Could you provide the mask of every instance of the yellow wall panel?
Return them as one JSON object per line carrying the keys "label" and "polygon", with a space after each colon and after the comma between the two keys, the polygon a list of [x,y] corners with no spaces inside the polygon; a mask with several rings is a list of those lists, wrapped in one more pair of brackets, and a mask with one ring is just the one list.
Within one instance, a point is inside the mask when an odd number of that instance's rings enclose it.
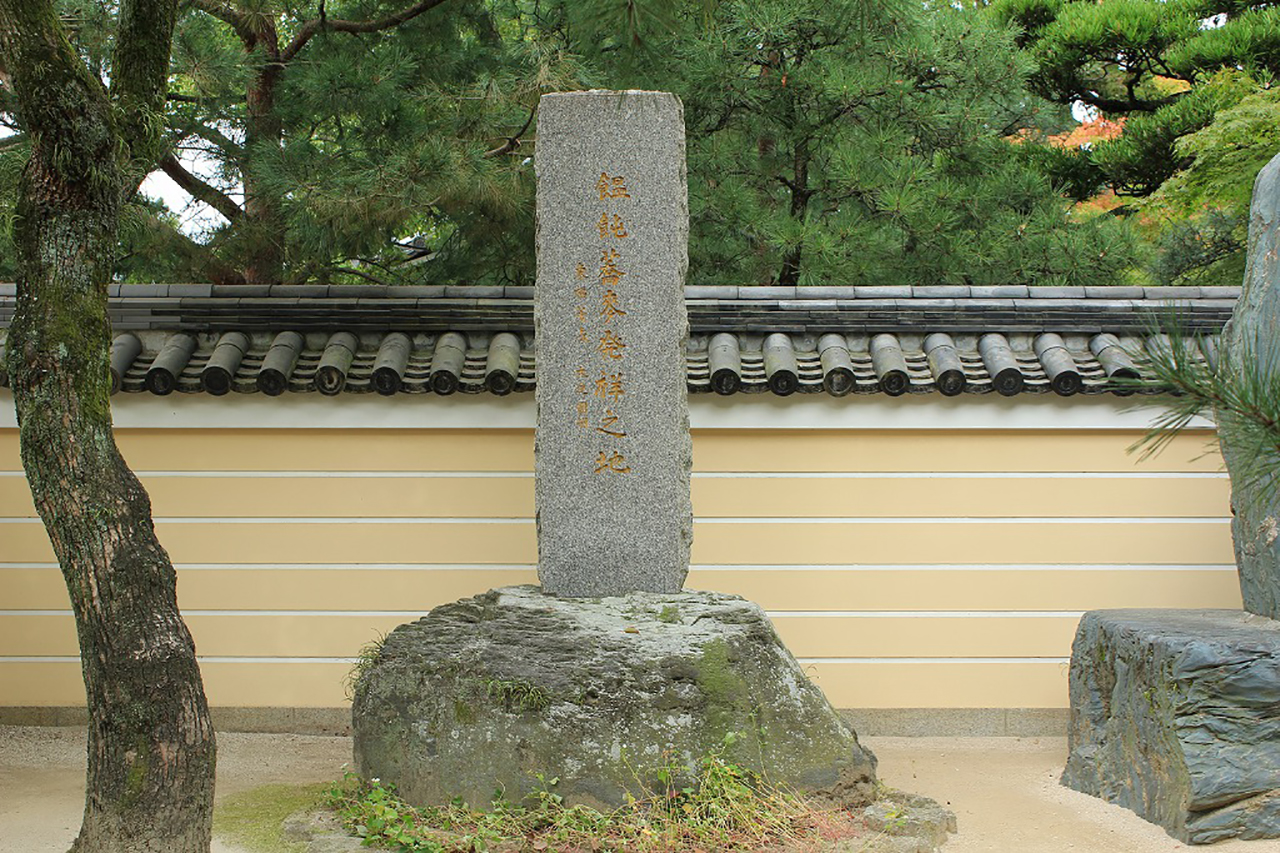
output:
{"label": "yellow wall panel", "polygon": [[1074,617],[1046,616],[1035,617],[931,616],[895,617],[867,616],[777,616],[773,618],[776,629],[790,651],[798,657],[848,657],[871,658],[916,657],[1068,657],[1078,620]]}
{"label": "yellow wall panel", "polygon": [[1233,562],[1229,522],[1187,524],[1177,523],[985,523],[975,520],[955,523],[919,522],[884,524],[808,523],[746,524],[705,521],[695,524],[692,561],[698,564],[776,565],[907,564],[1013,564],[1043,562],[1074,564],[1120,563],[1141,564],[1220,564]]}
{"label": "yellow wall panel", "polygon": [[[976,569],[696,570],[690,572],[687,587],[739,594],[773,611],[1081,611],[1090,609],[1138,607],[1240,608],[1241,602],[1236,572],[1227,570],[1041,569]],[[178,589],[181,606],[193,610],[366,610],[426,611],[435,606],[498,587],[536,581],[535,569],[472,570],[388,569],[312,569],[229,568],[223,569],[179,569]],[[67,593],[57,568],[0,568],[0,610],[68,609]]]}
{"label": "yellow wall panel", "polygon": [[[773,621],[787,647],[797,656],[878,658],[887,657],[1068,657],[1078,619],[1058,616],[1003,618],[975,616],[956,617],[796,616],[779,615]],[[354,657],[365,644],[376,640],[417,616],[366,614],[195,614],[185,615],[200,655],[219,657]],[[62,656],[79,654],[73,618],[67,613],[9,615],[0,620],[0,657]]]}
{"label": "yellow wall panel", "polygon": [[[885,524],[863,523],[729,523],[704,520],[695,524],[692,562],[707,565],[980,564],[1019,564],[1041,562],[1076,564],[1110,563],[1219,565],[1233,562],[1229,523],[1046,523],[920,522]],[[426,558],[442,563],[510,564],[536,561],[536,536],[533,521],[514,523],[290,523],[158,523],[157,534],[173,559],[182,563],[414,563]],[[42,526],[35,523],[0,524],[0,562],[47,562],[54,558]]]}
{"label": "yellow wall panel", "polygon": [[0,707],[64,707],[85,705],[85,695],[80,664],[76,661],[8,661],[0,658]]}
{"label": "yellow wall panel", "polygon": [[0,471],[22,471],[22,466],[19,453],[18,430],[10,428],[11,429],[0,429]]}
{"label": "yellow wall panel", "polygon": [[692,480],[694,514],[700,517],[775,517],[781,515],[802,515],[810,517],[969,517],[988,518],[1013,517],[1090,518],[1124,517],[1225,517],[1229,515],[1230,483],[1225,477],[1151,480],[1113,477],[1050,478],[1022,477],[1012,479],[987,477],[909,478],[752,478],[727,476]]}
{"label": "yellow wall panel", "polygon": [[[1221,471],[1221,456],[1211,448],[1212,431],[1189,430],[1162,452],[1143,462],[1125,449],[1142,434],[1140,430],[793,430],[695,429],[694,434],[694,470],[782,472],[841,471],[1018,471],[1022,472],[1127,471]],[[229,430],[157,429],[117,429],[117,441],[130,464],[139,470],[322,471],[532,471],[533,462],[533,430],[521,430],[241,429]],[[16,430],[0,430],[0,470],[19,470]]]}
{"label": "yellow wall panel", "polygon": [[[877,478],[731,477],[695,478],[692,482],[693,509],[698,517],[770,517],[801,512],[810,517],[1133,517],[1228,517],[1230,486],[1226,477],[1153,480],[1120,478]],[[352,477],[142,477],[157,517],[238,518],[264,511],[275,517],[496,518],[531,518],[534,514],[534,480],[530,477],[440,477],[418,478]],[[0,517],[36,517],[29,490],[23,478],[0,477]]]}
{"label": "yellow wall panel", "polygon": [[[351,666],[344,662],[216,662],[203,661],[200,666],[209,704],[216,707],[339,707],[347,704],[343,682]],[[84,706],[85,698],[79,663],[59,661],[39,662],[13,662],[0,659],[0,707],[40,706]]]}
{"label": "yellow wall panel", "polygon": [[[427,612],[432,607],[502,586],[537,582],[535,569],[464,570],[387,569],[357,568],[279,569],[236,568],[178,570],[178,594],[181,607],[192,610],[386,610]],[[0,609],[66,609],[70,604],[58,569],[0,569]]]}
{"label": "yellow wall panel", "polygon": [[[355,657],[365,644],[379,639],[399,625],[418,617],[362,614],[355,615],[247,614],[223,615],[187,614],[184,618],[194,638],[199,655],[219,657]],[[79,652],[73,617],[68,613],[6,616],[0,619],[0,657],[55,656],[75,655]]]}
{"label": "yellow wall panel", "polygon": [[805,666],[806,671],[836,708],[1062,708],[1068,705],[1067,664],[1055,661],[1000,662],[911,662],[867,663],[863,662],[813,663]]}
{"label": "yellow wall panel", "polygon": [[1221,457],[1211,443],[1215,434],[1207,430],[1189,430],[1174,440],[1166,450],[1142,462],[1125,449],[1143,434],[1137,430],[1058,431],[1046,430],[693,430],[695,471],[813,472],[875,472],[898,471],[979,472],[1177,471],[1208,472],[1222,470]]}
{"label": "yellow wall panel", "polygon": [[[1125,452],[1138,431],[976,430],[694,430],[695,471],[730,474],[695,478],[695,563],[710,567],[692,572],[689,587],[739,593],[769,608],[781,635],[809,669],[838,707],[1064,707],[1067,657],[1078,611],[1108,607],[1239,607],[1231,546],[1227,479],[1175,475],[1220,471],[1217,453],[1201,456],[1211,432],[1192,432],[1146,463]],[[206,685],[214,706],[330,707],[344,704],[342,681],[360,645],[430,607],[499,586],[536,581],[536,554],[530,476],[466,477],[465,472],[529,472],[533,462],[532,430],[155,430],[120,430],[120,445],[135,469],[159,472],[249,472],[241,476],[145,476],[160,518],[159,535],[179,568],[179,596],[202,656]],[[0,565],[0,590],[0,664],[0,705],[63,705],[83,703],[78,662],[14,658],[76,655],[75,635],[69,615],[11,612],[69,608],[57,568],[21,567],[54,559],[39,523],[0,523]],[[0,518],[34,518],[23,478],[0,476]],[[254,472],[455,472],[431,477],[322,477],[254,476]],[[0,430],[0,471],[19,471],[15,430]],[[877,473],[1026,473],[1016,477],[880,477]],[[1158,478],[1087,476],[1091,472],[1174,473]],[[806,472],[867,473],[850,478],[786,476]],[[1091,520],[1132,517],[1157,520],[1113,523]],[[716,519],[794,519],[740,524]],[[335,523],[303,523],[306,518],[351,519]],[[515,520],[485,523],[450,520],[472,518]],[[919,519],[880,523],[839,519]],[[280,522],[248,523],[244,518],[279,518]],[[738,471],[781,476],[736,477]]]}
{"label": "yellow wall panel", "polygon": [[198,430],[192,429],[117,429],[117,442],[128,463],[137,470],[170,471],[214,470],[233,471],[533,471],[533,430],[271,429]]}
{"label": "yellow wall panel", "polygon": [[[1067,705],[1066,665],[1056,661],[968,662],[809,663],[804,669],[837,708],[978,708],[999,707],[1028,708],[1061,708]],[[351,666],[344,662],[203,662],[201,668],[210,704],[216,707],[339,707],[347,704],[343,682]],[[78,662],[0,662],[0,706],[83,706],[84,695]]]}
{"label": "yellow wall panel", "polygon": [[738,594],[770,610],[959,611],[1005,610],[1018,611],[1054,610],[1063,611],[1133,607],[1241,608],[1239,585],[1235,571],[1208,570],[1058,569],[1037,570],[1029,569],[997,570],[975,568],[952,570],[915,569],[750,571],[746,570],[693,570],[687,582],[687,587]]}
{"label": "yellow wall panel", "polygon": [[143,482],[151,496],[156,517],[244,517],[259,513],[275,517],[382,518],[530,518],[534,517],[533,477],[327,478],[320,477],[298,478],[227,477],[207,478],[143,477]]}
{"label": "yellow wall panel", "polygon": [[[173,559],[181,563],[415,563],[429,558],[432,562],[494,564],[533,563],[536,559],[536,536],[533,521],[505,524],[431,523],[400,522],[381,524],[362,524],[354,521],[337,523],[188,523],[172,522],[156,524],[159,537]],[[27,545],[20,553],[38,554],[35,545]],[[39,556],[21,556],[13,560],[39,560]],[[0,544],[0,555],[8,548],[7,544]]]}
{"label": "yellow wall panel", "polygon": [[[1067,666],[1054,660],[1021,662],[850,662],[805,664],[805,670],[836,707],[845,708],[1059,708],[1067,706]],[[203,662],[201,668],[210,705],[225,707],[338,707],[346,704],[343,682],[351,666],[344,662]],[[78,662],[0,662],[0,706],[72,706],[85,704]]]}

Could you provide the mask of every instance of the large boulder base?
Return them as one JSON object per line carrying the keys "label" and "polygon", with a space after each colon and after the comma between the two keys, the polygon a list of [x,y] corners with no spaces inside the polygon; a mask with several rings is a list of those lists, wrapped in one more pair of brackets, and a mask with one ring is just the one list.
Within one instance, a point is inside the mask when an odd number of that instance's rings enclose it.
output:
{"label": "large boulder base", "polygon": [[1233,610],[1112,610],[1085,613],[1074,640],[1070,676],[1069,756],[1061,783],[1128,808],[1186,843],[1203,844],[1234,837],[1249,839],[1280,837],[1280,622]]}
{"label": "large boulder base", "polygon": [[722,749],[728,761],[759,771],[772,783],[849,804],[866,804],[875,797],[875,758],[808,679],[757,605],[735,596],[705,592],[639,593],[605,599],[560,599],[526,585],[501,589],[435,608],[428,616],[395,629],[357,681],[353,711],[354,756],[359,774],[394,783],[402,798],[414,804],[442,804],[456,797],[481,807],[499,790],[513,802],[558,778],[553,790],[570,802],[610,808],[649,790],[663,790],[657,775],[664,763],[692,767],[700,756]]}

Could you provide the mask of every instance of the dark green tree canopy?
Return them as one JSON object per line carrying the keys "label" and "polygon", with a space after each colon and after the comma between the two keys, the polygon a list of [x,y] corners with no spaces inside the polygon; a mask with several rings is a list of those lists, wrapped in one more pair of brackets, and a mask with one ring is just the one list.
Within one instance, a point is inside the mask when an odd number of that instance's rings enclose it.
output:
{"label": "dark green tree canopy", "polygon": [[[1123,221],[1077,221],[1035,158],[1006,139],[1020,128],[1059,121],[1063,110],[1026,89],[1034,65],[1015,45],[1016,30],[994,16],[941,4],[860,0],[729,0],[621,2],[606,0],[340,0],[315,7],[290,0],[189,0],[178,15],[165,124],[169,148],[155,165],[213,213],[196,229],[158,202],[138,197],[126,210],[118,274],[127,278],[241,282],[532,283],[533,148],[537,98],[544,91],[589,87],[664,89],[683,97],[689,133],[692,281],[749,284],[1110,283],[1134,257],[1134,241]],[[113,6],[66,0],[63,14],[74,21],[78,48],[97,72],[108,78]],[[0,195],[24,144],[20,136],[0,142]],[[0,119],[20,130],[19,116],[0,99]]]}

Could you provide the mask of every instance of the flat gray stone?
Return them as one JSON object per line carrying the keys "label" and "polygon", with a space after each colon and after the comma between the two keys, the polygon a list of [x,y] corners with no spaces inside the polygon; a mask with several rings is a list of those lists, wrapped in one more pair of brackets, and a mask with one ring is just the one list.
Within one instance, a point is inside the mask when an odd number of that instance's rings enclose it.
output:
{"label": "flat gray stone", "polygon": [[1187,843],[1200,844],[1236,837],[1248,839],[1280,837],[1280,623],[1238,610],[1111,610],[1085,613],[1074,640],[1070,673],[1069,755],[1062,784],[1126,807]]}
{"label": "flat gray stone", "polygon": [[670,594],[640,593],[596,600],[559,598],[525,586],[506,588],[435,608],[428,616],[394,630],[356,684],[353,709],[354,758],[360,775],[394,783],[402,797],[415,804],[443,803],[458,795],[474,806],[485,806],[498,787],[514,802],[539,788],[537,774],[560,780],[555,790],[569,801],[612,807],[652,785],[665,752],[686,768],[711,751],[724,748],[727,760],[763,772],[772,783],[848,805],[866,805],[875,798],[875,760],[782,644],[761,608],[736,596],[705,592]]}
{"label": "flat gray stone", "polygon": [[606,596],[634,591],[679,592],[687,575],[692,523],[689,476],[691,461],[684,354],[688,328],[684,296],[688,226],[682,105],[669,93],[590,91],[543,96],[539,110],[537,169],[537,283],[534,302],[538,350],[536,480],[540,580],[546,592],[566,596]]}
{"label": "flat gray stone", "polygon": [[[1280,319],[1280,154],[1260,171],[1254,186],[1250,223],[1247,267],[1241,293],[1221,339],[1227,369],[1238,372],[1244,369],[1240,361],[1249,353],[1255,365],[1278,364],[1280,341],[1275,332]],[[1238,437],[1230,427],[1230,413],[1219,412],[1219,439],[1232,483],[1233,543],[1245,610],[1280,620],[1280,499],[1276,499],[1276,473],[1256,480],[1244,475],[1257,450],[1252,441]]]}

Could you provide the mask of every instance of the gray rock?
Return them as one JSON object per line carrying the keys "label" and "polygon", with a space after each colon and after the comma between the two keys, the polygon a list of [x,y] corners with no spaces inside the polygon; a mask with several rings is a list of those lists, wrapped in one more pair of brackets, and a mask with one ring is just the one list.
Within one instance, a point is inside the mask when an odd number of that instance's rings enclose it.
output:
{"label": "gray rock", "polygon": [[[1280,154],[1261,170],[1254,185],[1249,234],[1248,261],[1241,294],[1222,337],[1227,369],[1238,373],[1242,358],[1249,353],[1257,364],[1276,366],[1280,351],[1280,168]],[[1229,413],[1218,412],[1220,444],[1232,479],[1233,541],[1245,610],[1274,619],[1280,619],[1280,500],[1276,500],[1275,474],[1258,479],[1241,475],[1258,451],[1252,442],[1239,438],[1231,428]]]}
{"label": "gray rock", "polygon": [[682,106],[676,97],[667,93],[590,91],[543,96],[539,109],[537,167],[537,283],[534,302],[538,352],[536,474],[540,581],[547,592],[564,596],[621,595],[632,591],[679,592],[687,575],[692,526],[689,474],[691,463],[684,353],[688,330],[684,298],[688,227]]}
{"label": "gray rock", "polygon": [[1184,842],[1199,844],[1230,838],[1280,838],[1280,623],[1236,610],[1112,610],[1085,613],[1074,640],[1070,676],[1069,756],[1062,779],[1064,785],[1129,808]]}
{"label": "gray rock", "polygon": [[862,816],[870,836],[851,839],[837,846],[835,850],[853,853],[933,853],[944,845],[950,834],[957,832],[957,821],[954,813],[929,798],[891,790],[885,792],[878,800],[863,809]]}
{"label": "gray rock", "polygon": [[610,808],[657,785],[655,773],[666,757],[687,768],[712,750],[723,748],[729,761],[761,771],[771,782],[847,804],[868,804],[875,795],[875,760],[799,667],[758,606],[735,596],[700,592],[673,594],[640,593],[596,600],[557,598],[526,586],[506,588],[435,608],[426,618],[396,628],[356,684],[353,709],[354,756],[359,774],[391,782],[411,804],[443,803],[458,795],[477,807],[487,804],[497,788],[513,801],[539,789],[539,777],[560,779],[555,790],[569,801]]}

